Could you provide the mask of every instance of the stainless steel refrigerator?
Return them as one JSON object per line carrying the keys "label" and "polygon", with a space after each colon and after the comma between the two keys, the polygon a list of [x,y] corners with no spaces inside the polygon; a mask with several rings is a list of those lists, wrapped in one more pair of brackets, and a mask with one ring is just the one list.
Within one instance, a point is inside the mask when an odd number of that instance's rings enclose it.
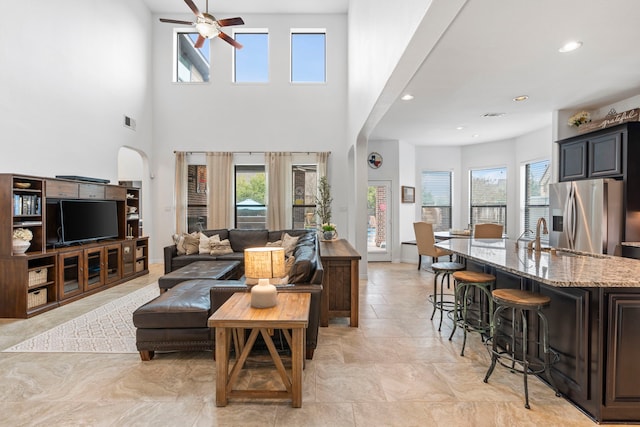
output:
{"label": "stainless steel refrigerator", "polygon": [[609,179],[593,179],[558,183],[549,185],[550,220],[549,238],[550,246],[558,248],[567,248],[597,254],[616,254],[623,237],[624,220],[623,215],[623,182]]}

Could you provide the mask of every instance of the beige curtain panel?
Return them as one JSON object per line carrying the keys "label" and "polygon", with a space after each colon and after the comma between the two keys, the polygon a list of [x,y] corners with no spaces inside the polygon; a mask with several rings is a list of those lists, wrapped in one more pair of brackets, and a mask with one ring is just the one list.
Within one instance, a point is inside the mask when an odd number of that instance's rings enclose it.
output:
{"label": "beige curtain panel", "polygon": [[207,208],[208,214],[207,229],[213,229],[232,228],[231,211],[231,202],[233,198],[233,189],[232,185],[233,179],[233,153],[229,152],[215,152],[206,154],[207,164],[208,204]]}
{"label": "beige curtain panel", "polygon": [[175,163],[174,196],[175,198],[174,203],[176,207],[176,233],[181,234],[187,232],[187,173],[186,152],[175,152]]}
{"label": "beige curtain panel", "polygon": [[291,168],[292,164],[291,153],[283,152],[266,152],[265,159],[267,182],[267,228],[270,230],[278,230],[291,228],[292,224],[291,199]]}

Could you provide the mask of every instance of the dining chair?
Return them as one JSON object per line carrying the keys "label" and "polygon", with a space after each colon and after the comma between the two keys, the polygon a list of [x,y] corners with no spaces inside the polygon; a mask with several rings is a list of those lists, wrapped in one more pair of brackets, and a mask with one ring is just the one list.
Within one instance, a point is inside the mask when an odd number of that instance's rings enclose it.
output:
{"label": "dining chair", "polygon": [[491,238],[498,239],[502,238],[503,234],[503,224],[487,223],[479,223],[475,225],[473,237],[476,238]]}
{"label": "dining chair", "polygon": [[414,229],[418,253],[418,270],[421,270],[421,264],[422,256],[429,256],[432,258],[432,262],[437,262],[438,258],[444,256],[449,256],[449,259],[452,260],[453,252],[439,248],[435,246],[435,238],[433,228],[433,224],[424,222],[414,222]]}

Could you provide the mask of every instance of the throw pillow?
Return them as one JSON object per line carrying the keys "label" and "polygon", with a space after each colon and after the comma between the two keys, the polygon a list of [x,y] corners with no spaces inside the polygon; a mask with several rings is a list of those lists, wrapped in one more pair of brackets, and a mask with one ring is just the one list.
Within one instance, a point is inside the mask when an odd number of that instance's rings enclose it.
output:
{"label": "throw pillow", "polygon": [[210,255],[222,255],[234,253],[230,243],[229,239],[225,239],[218,242],[213,241],[212,243],[210,240]]}
{"label": "throw pillow", "polygon": [[172,236],[173,240],[176,245],[178,255],[185,255],[186,253],[186,249],[184,244],[185,242],[185,236],[189,236],[190,235],[196,237],[197,237],[198,233],[199,232],[195,232],[190,234],[184,233],[180,235],[181,234],[175,234]]}
{"label": "throw pillow", "polygon": [[210,237],[200,232],[199,235],[199,254],[210,254],[211,249],[210,244],[214,242],[220,242],[220,240],[219,235],[214,235]]}
{"label": "throw pillow", "polygon": [[199,236],[196,232],[195,237],[193,234],[187,235],[184,236],[184,246],[186,254],[187,255],[198,254],[199,252]]}
{"label": "throw pillow", "polygon": [[298,241],[299,237],[293,237],[291,236],[287,233],[283,233],[282,240],[282,246],[285,250],[285,257],[288,257],[292,255]]}

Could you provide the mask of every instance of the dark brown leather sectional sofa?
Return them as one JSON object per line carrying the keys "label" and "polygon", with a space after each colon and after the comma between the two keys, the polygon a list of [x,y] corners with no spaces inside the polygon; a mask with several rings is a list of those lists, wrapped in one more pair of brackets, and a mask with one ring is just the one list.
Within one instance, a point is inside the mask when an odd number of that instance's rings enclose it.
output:
{"label": "dark brown leather sectional sofa", "polygon": [[[134,324],[137,328],[136,343],[142,360],[152,360],[155,351],[197,350],[215,350],[215,331],[207,326],[207,320],[234,292],[247,292],[251,289],[241,280],[223,280],[197,279],[180,283],[150,302],[138,308],[133,315]],[[279,286],[279,292],[311,292],[311,303],[308,327],[306,333],[306,358],[310,360],[317,345],[320,312],[323,270],[318,247],[316,232],[305,230],[284,230],[278,231],[256,230],[224,230],[203,230],[204,235],[212,236],[218,234],[221,239],[229,239],[235,253],[219,256],[214,256],[206,254],[178,255],[176,245],[164,247],[165,263],[165,274],[195,261],[212,260],[237,260],[241,262],[240,269],[244,270],[243,259],[244,249],[251,247],[261,247],[281,239],[284,232],[299,237],[293,253],[296,261],[289,273],[289,285]]]}

